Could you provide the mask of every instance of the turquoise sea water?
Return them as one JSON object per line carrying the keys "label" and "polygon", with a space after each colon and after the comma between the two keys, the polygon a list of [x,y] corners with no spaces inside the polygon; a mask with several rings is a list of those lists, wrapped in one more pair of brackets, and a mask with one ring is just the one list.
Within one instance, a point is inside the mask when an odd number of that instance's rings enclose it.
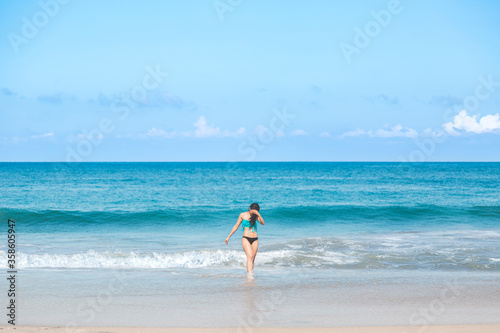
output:
{"label": "turquoise sea water", "polygon": [[[147,292],[129,281],[128,287],[115,292],[113,305],[122,313],[124,304],[140,299],[171,310],[174,303],[179,315],[189,313],[190,306],[181,306],[194,289],[201,287],[192,297],[199,305],[226,287],[223,298],[238,294],[247,282],[244,278],[245,257],[241,247],[241,229],[236,232],[227,246],[223,243],[240,214],[253,202],[259,203],[266,224],[259,227],[259,252],[256,259],[255,282],[266,290],[279,290],[284,286],[301,286],[300,291],[313,287],[307,281],[314,280],[316,285],[329,285],[336,277],[348,284],[358,280],[362,289],[381,275],[403,281],[417,275],[434,282],[458,276],[497,283],[500,269],[500,163],[426,163],[420,164],[386,163],[219,163],[0,163],[0,182],[1,186],[0,219],[15,219],[17,236],[17,267],[24,274],[26,302],[24,322],[32,324],[65,324],[72,317],[61,309],[59,317],[41,316],[40,305],[52,298],[53,304],[66,305],[64,299],[79,299],[80,304],[103,288],[115,274],[148,280]],[[146,322],[129,319],[130,323],[187,326],[225,325],[209,315],[192,322],[156,321]],[[104,317],[102,309],[90,323],[121,323],[115,313]],[[291,325],[315,325],[323,321],[292,321]],[[74,322],[87,324],[91,316],[79,314]],[[304,298],[324,295],[316,289],[302,294]],[[6,240],[0,248],[0,257],[6,258]],[[56,288],[64,297],[44,292]],[[286,324],[286,316],[271,324]],[[367,285],[359,282],[360,274],[366,277]],[[213,305],[214,311],[225,306]],[[227,286],[235,283],[235,290]]]}

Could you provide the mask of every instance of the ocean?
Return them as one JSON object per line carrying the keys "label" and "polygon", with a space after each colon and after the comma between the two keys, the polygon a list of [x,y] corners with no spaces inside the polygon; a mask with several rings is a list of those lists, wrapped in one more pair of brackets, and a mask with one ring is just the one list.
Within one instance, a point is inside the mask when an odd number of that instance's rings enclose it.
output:
{"label": "ocean", "polygon": [[[500,305],[500,163],[264,162],[152,163],[0,163],[0,218],[6,226],[9,218],[16,222],[16,268],[18,272],[18,322],[25,325],[207,326],[331,326],[393,324],[422,324],[494,322]],[[241,246],[241,226],[226,245],[224,241],[240,214],[254,202],[259,203],[265,224],[258,229],[259,249],[255,262],[255,279],[246,278],[245,256]],[[0,249],[3,272],[7,274],[7,228]],[[441,312],[430,306],[437,298],[444,306]],[[442,299],[443,289],[453,296],[453,302]],[[429,315],[423,315],[421,309],[428,309]],[[8,304],[3,291],[2,303]]]}

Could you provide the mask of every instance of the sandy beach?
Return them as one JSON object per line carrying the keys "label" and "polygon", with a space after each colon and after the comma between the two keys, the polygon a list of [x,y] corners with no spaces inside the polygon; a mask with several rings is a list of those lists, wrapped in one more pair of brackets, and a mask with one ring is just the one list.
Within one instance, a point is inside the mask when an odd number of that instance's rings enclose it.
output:
{"label": "sandy beach", "polygon": [[325,327],[319,328],[291,327],[283,327],[277,328],[273,327],[245,328],[236,328],[232,327],[222,328],[170,328],[122,327],[69,327],[25,326],[1,326],[0,330],[4,331],[27,332],[64,332],[115,333],[149,332],[158,333],[235,333],[251,332],[256,333],[311,333],[315,332],[320,333],[332,332],[345,333],[419,333],[423,332],[430,333],[470,333],[474,332],[489,333],[495,333],[500,332],[500,324],[489,324],[487,325],[439,325],[423,327],[421,326],[390,326],[368,327]]}

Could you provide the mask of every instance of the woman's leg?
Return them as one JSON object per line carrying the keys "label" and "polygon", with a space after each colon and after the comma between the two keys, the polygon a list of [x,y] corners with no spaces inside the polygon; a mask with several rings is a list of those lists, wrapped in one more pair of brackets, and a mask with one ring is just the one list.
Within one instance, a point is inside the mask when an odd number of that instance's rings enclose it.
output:
{"label": "woman's leg", "polygon": [[242,245],[245,252],[247,256],[247,271],[248,273],[252,273],[253,269],[253,259],[254,261],[253,251],[252,247],[250,243],[247,239],[243,237],[242,240]]}
{"label": "woman's leg", "polygon": [[259,241],[257,240],[256,240],[251,244],[253,256],[252,263],[252,270],[253,272],[255,258],[258,250]]}

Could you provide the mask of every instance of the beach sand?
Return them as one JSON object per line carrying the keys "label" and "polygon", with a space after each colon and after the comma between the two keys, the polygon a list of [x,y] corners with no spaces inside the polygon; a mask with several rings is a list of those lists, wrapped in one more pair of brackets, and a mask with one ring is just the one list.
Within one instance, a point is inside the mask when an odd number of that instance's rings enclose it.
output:
{"label": "beach sand", "polygon": [[117,333],[147,332],[158,333],[242,333],[246,332],[259,333],[311,333],[315,332],[320,333],[332,332],[345,333],[450,333],[470,333],[474,332],[489,333],[496,333],[500,332],[500,324],[488,324],[484,325],[439,325],[423,327],[421,326],[390,326],[368,327],[325,327],[321,328],[295,327],[291,328],[285,327],[233,328],[177,328],[173,327],[169,328],[125,327],[62,327],[58,326],[54,327],[40,326],[0,326],[0,331],[25,332],[62,332]]}

